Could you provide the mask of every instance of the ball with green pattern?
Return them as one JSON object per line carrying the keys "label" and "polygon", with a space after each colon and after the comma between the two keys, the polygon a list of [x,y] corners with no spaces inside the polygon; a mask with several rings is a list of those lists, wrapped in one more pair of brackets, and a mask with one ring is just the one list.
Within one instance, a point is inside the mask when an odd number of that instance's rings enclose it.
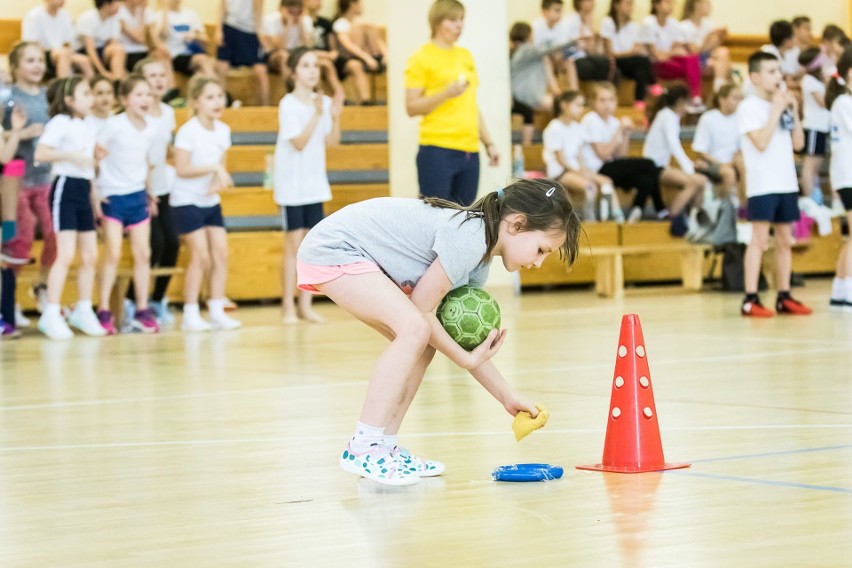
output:
{"label": "ball with green pattern", "polygon": [[501,318],[500,308],[497,302],[489,293],[482,289],[469,286],[463,286],[448,293],[438,306],[437,317],[446,331],[460,346],[469,351],[473,350],[484,341],[492,330],[500,328]]}

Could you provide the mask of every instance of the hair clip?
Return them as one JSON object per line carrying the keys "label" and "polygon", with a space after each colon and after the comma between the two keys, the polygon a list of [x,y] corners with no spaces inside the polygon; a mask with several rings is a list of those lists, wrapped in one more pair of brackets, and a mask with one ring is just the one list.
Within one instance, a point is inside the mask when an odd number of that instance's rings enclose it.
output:
{"label": "hair clip", "polygon": [[499,199],[503,198],[504,194],[504,190],[505,189],[501,188],[497,190],[496,189],[497,198]]}
{"label": "hair clip", "polygon": [[548,190],[547,189],[546,196],[549,197],[550,197],[555,193],[556,189],[555,187],[556,186],[552,187]]}

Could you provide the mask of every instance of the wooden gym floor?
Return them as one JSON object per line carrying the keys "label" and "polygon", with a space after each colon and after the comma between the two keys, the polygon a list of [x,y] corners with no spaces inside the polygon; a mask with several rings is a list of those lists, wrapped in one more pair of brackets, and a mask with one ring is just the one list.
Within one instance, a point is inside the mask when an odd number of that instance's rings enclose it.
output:
{"label": "wooden gym floor", "polygon": [[[496,362],[513,383],[551,409],[551,423],[519,444],[513,440],[510,416],[464,373],[439,357],[432,367],[403,428],[402,440],[415,452],[447,462],[447,474],[410,488],[385,488],[342,472],[335,463],[357,417],[368,371],[384,340],[328,303],[318,307],[331,321],[325,326],[280,327],[276,308],[242,308],[238,314],[247,327],[239,332],[184,336],[174,330],[154,337],[131,336],[52,343],[35,336],[0,344],[0,563],[1,567],[274,566],[418,567],[423,566],[842,566],[852,557],[852,313],[831,313],[826,309],[829,281],[812,279],[796,294],[818,308],[811,318],[750,321],[737,316],[738,296],[708,292],[690,295],[664,288],[629,290],[625,301],[600,300],[587,291],[528,293],[519,298],[498,291],[510,335]],[[692,461],[691,469],[638,475],[601,474],[573,469],[600,460],[621,315],[635,311],[642,320],[667,461]],[[534,484],[501,484],[489,480],[495,465],[534,461],[564,465],[563,480]]]}

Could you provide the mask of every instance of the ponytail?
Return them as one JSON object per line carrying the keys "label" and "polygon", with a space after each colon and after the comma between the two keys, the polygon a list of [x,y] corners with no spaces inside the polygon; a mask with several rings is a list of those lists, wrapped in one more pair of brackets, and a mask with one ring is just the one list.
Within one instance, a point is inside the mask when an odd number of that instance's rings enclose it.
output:
{"label": "ponytail", "polygon": [[689,100],[689,92],[687,88],[681,85],[677,85],[663,92],[663,94],[659,96],[653,107],[650,107],[648,118],[649,124],[653,122],[659,112],[665,108],[672,108],[681,100]]}
{"label": "ponytail", "polygon": [[837,64],[837,71],[828,84],[825,97],[826,107],[830,110],[835,100],[840,96],[850,92],[850,85],[847,84],[846,80],[852,67],[852,48],[847,48],[840,57]]}

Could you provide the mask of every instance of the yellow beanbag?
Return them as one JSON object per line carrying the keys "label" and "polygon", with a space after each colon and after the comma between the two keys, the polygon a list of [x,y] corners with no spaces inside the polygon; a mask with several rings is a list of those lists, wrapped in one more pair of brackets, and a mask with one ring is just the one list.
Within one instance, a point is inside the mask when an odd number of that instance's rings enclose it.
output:
{"label": "yellow beanbag", "polygon": [[544,406],[538,404],[534,405],[539,412],[534,419],[529,412],[525,411],[518,412],[515,417],[512,426],[517,442],[534,431],[544,426],[549,418],[549,412]]}

